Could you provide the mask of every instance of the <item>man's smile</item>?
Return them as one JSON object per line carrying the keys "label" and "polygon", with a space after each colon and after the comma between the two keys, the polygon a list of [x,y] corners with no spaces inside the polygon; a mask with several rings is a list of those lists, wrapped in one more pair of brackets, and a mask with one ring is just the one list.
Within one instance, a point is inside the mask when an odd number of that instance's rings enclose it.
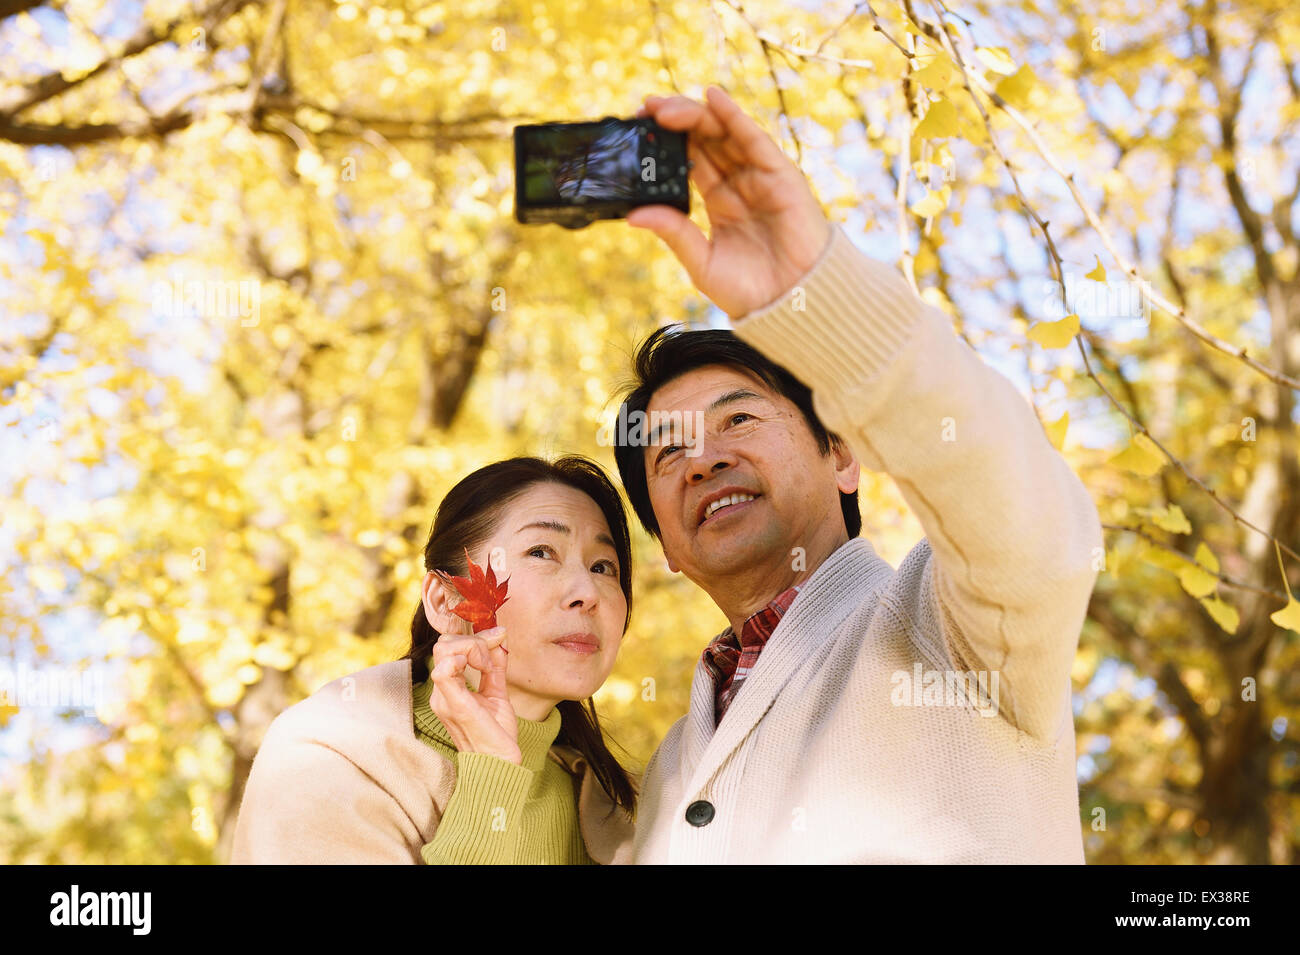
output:
{"label": "man's smile", "polygon": [[730,486],[716,490],[701,500],[696,509],[697,527],[702,527],[730,514],[747,509],[751,503],[762,495],[741,487]]}

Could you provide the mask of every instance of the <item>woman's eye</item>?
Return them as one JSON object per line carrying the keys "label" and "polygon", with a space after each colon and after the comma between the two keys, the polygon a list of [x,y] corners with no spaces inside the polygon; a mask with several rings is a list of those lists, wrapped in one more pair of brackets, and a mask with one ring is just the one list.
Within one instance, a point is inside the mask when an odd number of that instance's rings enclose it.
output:
{"label": "woman's eye", "polygon": [[549,556],[550,548],[543,545],[538,545],[528,550],[526,554],[530,556],[537,554],[543,557]]}
{"label": "woman's eye", "polygon": [[617,575],[617,567],[613,562],[606,560],[597,562],[593,569],[602,567],[607,569],[604,572],[608,575]]}
{"label": "woman's eye", "polygon": [[663,448],[657,457],[657,462],[661,462],[670,454],[680,449],[680,446],[670,445]]}

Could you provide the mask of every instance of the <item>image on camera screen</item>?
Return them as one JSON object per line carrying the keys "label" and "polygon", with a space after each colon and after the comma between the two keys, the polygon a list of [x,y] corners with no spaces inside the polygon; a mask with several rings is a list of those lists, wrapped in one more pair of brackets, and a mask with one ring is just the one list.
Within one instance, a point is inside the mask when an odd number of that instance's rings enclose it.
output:
{"label": "image on camera screen", "polygon": [[637,194],[638,162],[638,129],[621,121],[529,130],[524,159],[524,200],[531,205],[588,200],[613,200],[635,198]]}

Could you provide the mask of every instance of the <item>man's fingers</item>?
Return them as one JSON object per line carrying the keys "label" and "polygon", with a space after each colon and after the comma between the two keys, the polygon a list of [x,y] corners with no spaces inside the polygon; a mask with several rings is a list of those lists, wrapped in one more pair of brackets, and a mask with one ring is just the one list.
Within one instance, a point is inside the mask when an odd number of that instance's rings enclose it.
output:
{"label": "man's fingers", "polygon": [[780,171],[790,162],[768,133],[760,126],[720,87],[710,86],[706,91],[706,103],[701,103],[684,96],[661,97],[647,97],[644,110],[667,129],[687,132],[688,136],[706,142],[717,164],[724,174],[731,165],[751,165],[770,172]]}
{"label": "man's fingers", "polygon": [[687,152],[690,163],[690,178],[700,192],[702,196],[707,196],[708,192],[724,179],[714,158],[698,143],[692,140],[688,142]]}
{"label": "man's fingers", "polygon": [[739,146],[743,151],[746,162],[770,172],[778,172],[791,162],[767,133],[718,86],[711,86],[705,91],[710,108],[726,129],[726,137],[732,147]]}
{"label": "man's fingers", "polygon": [[663,127],[674,131],[687,132],[688,136],[706,139],[716,139],[726,135],[727,131],[719,117],[714,114],[707,105],[684,96],[677,95],[670,97],[648,97],[643,109]]}

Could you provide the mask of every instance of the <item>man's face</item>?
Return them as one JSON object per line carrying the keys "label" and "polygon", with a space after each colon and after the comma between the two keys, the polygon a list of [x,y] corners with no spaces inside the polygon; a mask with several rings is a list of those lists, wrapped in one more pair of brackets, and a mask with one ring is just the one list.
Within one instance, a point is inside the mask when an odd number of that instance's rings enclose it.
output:
{"label": "man's face", "polygon": [[[795,547],[813,548],[845,534],[838,492],[856,490],[859,466],[847,449],[822,457],[810,428],[795,404],[743,369],[712,364],[688,372],[660,387],[651,398],[647,412],[650,443],[644,450],[648,490],[668,565],[706,588],[732,575],[792,566]],[[655,424],[669,421],[702,422],[702,433],[685,433],[685,428],[665,425],[656,432]],[[717,507],[717,501],[740,495],[736,502]]]}

